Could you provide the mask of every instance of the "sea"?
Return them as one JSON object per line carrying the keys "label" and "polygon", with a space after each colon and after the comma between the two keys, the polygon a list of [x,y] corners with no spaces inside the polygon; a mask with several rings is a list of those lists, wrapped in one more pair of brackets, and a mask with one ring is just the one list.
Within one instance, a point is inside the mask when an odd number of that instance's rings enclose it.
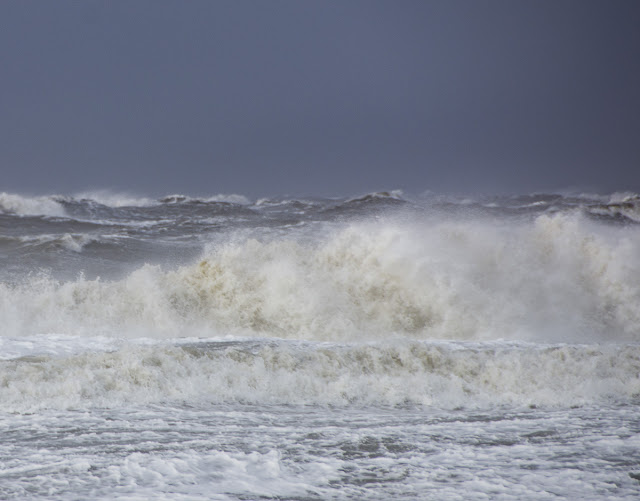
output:
{"label": "sea", "polygon": [[477,500],[640,499],[640,195],[631,192],[606,194],[556,193],[477,196],[391,191],[337,198],[287,197],[252,199],[239,195],[142,197],[103,190],[71,195],[30,196],[0,192],[0,499],[105,500]]}

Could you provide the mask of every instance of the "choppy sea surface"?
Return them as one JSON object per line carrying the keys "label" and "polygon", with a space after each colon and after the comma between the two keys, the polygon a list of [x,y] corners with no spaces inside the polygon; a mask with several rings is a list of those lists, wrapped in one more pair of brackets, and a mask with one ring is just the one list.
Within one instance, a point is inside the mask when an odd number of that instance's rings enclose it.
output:
{"label": "choppy sea surface", "polygon": [[640,196],[632,193],[462,197],[427,194],[411,197],[395,191],[338,199],[292,198],[250,200],[238,195],[195,197],[174,194],[157,200],[102,191],[72,196],[30,196],[0,192],[0,499],[314,500],[337,499],[638,499],[640,495]]}

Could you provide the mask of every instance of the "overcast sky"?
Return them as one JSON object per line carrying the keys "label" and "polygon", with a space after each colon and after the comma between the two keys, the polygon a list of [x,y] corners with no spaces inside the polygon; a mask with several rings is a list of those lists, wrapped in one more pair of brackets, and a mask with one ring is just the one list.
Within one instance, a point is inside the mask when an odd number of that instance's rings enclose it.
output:
{"label": "overcast sky", "polygon": [[1,0],[0,11],[0,191],[71,194],[84,189],[106,188],[146,194],[187,193],[191,194],[238,193],[253,196],[285,194],[346,195],[378,190],[526,192],[572,188],[603,192],[630,190],[640,192],[640,1],[540,0],[296,1],[165,1],[65,1]]}

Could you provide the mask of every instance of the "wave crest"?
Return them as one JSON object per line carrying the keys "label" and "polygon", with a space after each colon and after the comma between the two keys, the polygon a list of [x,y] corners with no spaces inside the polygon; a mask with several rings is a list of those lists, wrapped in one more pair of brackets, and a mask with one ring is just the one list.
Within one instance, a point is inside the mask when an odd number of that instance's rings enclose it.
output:
{"label": "wave crest", "polygon": [[62,204],[58,201],[58,197],[52,196],[31,197],[3,192],[0,195],[0,213],[11,214],[22,216],[37,216],[60,217],[66,217],[66,212]]}
{"label": "wave crest", "polygon": [[496,405],[551,406],[585,405],[609,400],[626,401],[640,394],[639,347],[551,346],[431,343],[412,342],[369,345],[346,345],[233,342],[201,342],[175,346],[152,345],[148,346],[125,345],[115,351],[78,353],[63,357],[33,356],[0,362],[0,395],[5,411],[21,412],[47,408],[72,408],[186,400],[194,402],[306,405],[380,405],[384,406],[415,405],[444,408],[492,406]]}
{"label": "wave crest", "polygon": [[0,310],[7,335],[47,333],[130,336],[253,335],[324,341],[348,341],[390,338],[477,340],[504,339],[558,341],[640,341],[640,234],[599,226],[576,213],[538,216],[535,220],[521,224],[459,220],[414,224],[389,220],[354,224],[310,238],[283,237],[235,239],[213,246],[199,262],[170,271],[148,264],[119,281],[81,280],[60,283],[45,275],[32,276],[21,284],[0,284]]}

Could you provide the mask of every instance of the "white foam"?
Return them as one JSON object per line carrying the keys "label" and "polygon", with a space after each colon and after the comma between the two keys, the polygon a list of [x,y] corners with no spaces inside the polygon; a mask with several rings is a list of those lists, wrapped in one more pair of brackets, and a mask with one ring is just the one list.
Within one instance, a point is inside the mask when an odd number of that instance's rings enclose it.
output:
{"label": "white foam", "polygon": [[[502,405],[563,407],[609,401],[626,401],[640,395],[640,346],[634,345],[619,347],[553,345],[547,346],[503,344],[391,343],[340,345],[245,342],[190,344],[183,345],[124,343],[116,347],[100,337],[87,344],[89,351],[80,351],[81,343],[74,343],[66,350],[61,349],[63,338],[47,342],[54,347],[41,353],[0,362],[0,396],[4,411],[27,412],[47,408],[85,408],[161,402],[281,404],[290,405],[378,406],[417,405],[448,409],[459,407],[493,407]],[[25,351],[29,349],[14,342],[13,351]]]}
{"label": "white foam", "polygon": [[402,190],[396,190],[381,192],[373,192],[366,194],[346,199],[347,202],[360,201],[366,199],[396,199],[400,200],[404,198],[404,194]]}
{"label": "white foam", "polygon": [[243,205],[248,205],[251,203],[249,199],[243,195],[233,194],[219,194],[206,197],[195,197],[179,194],[172,194],[161,198],[161,200],[166,200],[176,202],[200,202],[207,203],[216,202],[229,203]]}
{"label": "white foam", "polygon": [[144,207],[157,204],[155,200],[151,198],[136,195],[124,192],[117,192],[106,190],[92,190],[76,193],[73,198],[80,200],[85,199],[92,200],[102,205],[113,207]]}
{"label": "white foam", "polygon": [[636,193],[632,192],[617,192],[609,195],[609,203],[615,204],[633,201],[640,201],[640,195]]}
{"label": "white foam", "polygon": [[251,203],[251,202],[246,196],[237,194],[219,194],[211,196],[201,199],[207,202],[223,202],[236,204],[243,205],[247,205]]}
{"label": "white foam", "polygon": [[90,351],[107,351],[116,349],[122,346],[123,341],[119,339],[110,337],[85,337],[53,334],[29,336],[17,338],[0,337],[0,360],[9,360],[24,357],[54,356],[58,357]]}
{"label": "white foam", "polygon": [[[282,465],[280,453],[274,449],[264,453],[254,452],[247,453],[237,452],[211,451],[204,453],[192,453],[187,451],[168,457],[138,453],[127,456],[121,464],[111,467],[111,474],[129,481],[137,486],[136,490],[139,494],[148,493],[149,497],[157,498],[155,493],[177,488],[188,499],[201,498],[226,500],[232,494],[254,498],[304,497],[317,490],[318,479],[309,474],[301,477]],[[306,465],[305,470],[321,470],[313,465]]]}
{"label": "white foam", "polygon": [[[49,244],[53,246],[58,246],[70,251],[77,252],[81,252],[87,244],[98,241],[98,237],[85,234],[77,234],[66,233],[62,234],[41,234],[34,236],[27,236],[19,237],[20,242],[28,244]],[[108,236],[103,237],[108,239]]]}
{"label": "white foam", "polygon": [[315,238],[271,235],[262,240],[239,237],[211,247],[200,262],[169,272],[157,266],[146,266],[115,282],[81,279],[62,283],[42,274],[28,277],[22,284],[0,284],[0,310],[6,335],[14,337],[54,332],[66,334],[164,337],[237,334],[334,341],[352,341],[390,338],[479,340],[506,339],[550,342],[640,342],[640,233],[632,228],[601,227],[575,214],[542,215],[530,222],[518,223],[474,220],[413,222],[385,221],[357,223],[338,230],[314,229]]}
{"label": "white foam", "polygon": [[38,216],[61,217],[65,217],[66,213],[63,206],[53,197],[48,196],[32,197],[2,192],[0,195],[0,211],[25,216]]}

